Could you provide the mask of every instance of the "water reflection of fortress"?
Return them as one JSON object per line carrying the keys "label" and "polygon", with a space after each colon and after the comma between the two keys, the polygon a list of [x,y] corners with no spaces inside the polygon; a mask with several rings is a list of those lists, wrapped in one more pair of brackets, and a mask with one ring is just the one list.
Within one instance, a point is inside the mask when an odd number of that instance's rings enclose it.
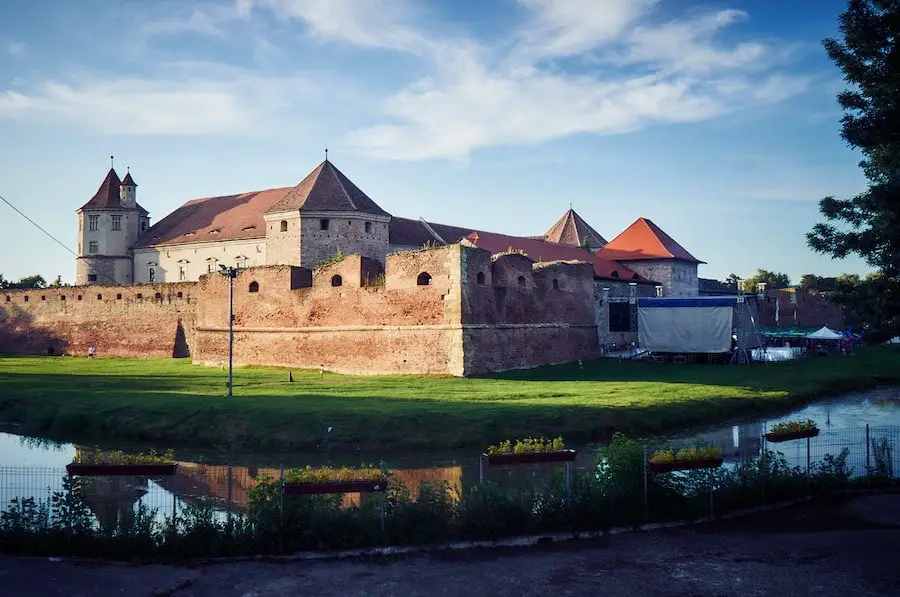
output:
{"label": "water reflection of fortress", "polygon": [[722,451],[726,462],[735,462],[745,459],[759,456],[762,445],[763,423],[755,422],[737,425],[695,435],[690,438],[691,442],[698,441],[719,447]]}

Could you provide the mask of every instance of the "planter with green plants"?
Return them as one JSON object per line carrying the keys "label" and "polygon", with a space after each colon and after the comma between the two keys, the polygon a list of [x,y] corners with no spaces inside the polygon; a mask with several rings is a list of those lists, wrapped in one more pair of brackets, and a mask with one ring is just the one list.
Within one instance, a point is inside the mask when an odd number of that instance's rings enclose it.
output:
{"label": "planter with green plants", "polygon": [[383,492],[387,490],[387,476],[384,471],[370,466],[363,466],[359,468],[344,467],[337,469],[326,467],[313,468],[308,466],[303,469],[293,469],[285,473],[283,489],[286,495],[303,495]]}
{"label": "planter with green plants", "polygon": [[91,453],[77,455],[74,461],[66,466],[68,475],[93,476],[144,476],[153,477],[174,475],[178,465],[174,460],[174,450],[169,450],[160,455],[152,449],[147,453],[130,454],[120,451],[104,452],[98,449]]}
{"label": "planter with green plants", "polygon": [[534,438],[527,438],[514,440],[507,440],[491,446],[483,456],[491,466],[533,463],[562,462],[570,462],[575,460],[576,450],[566,449],[562,437],[557,437],[556,439]]}
{"label": "planter with green plants", "polygon": [[662,450],[655,453],[648,459],[648,468],[655,473],[663,473],[684,470],[718,468],[722,465],[723,459],[720,449],[713,447],[700,447],[698,448],[682,448],[677,450]]}
{"label": "planter with green plants", "polygon": [[815,437],[819,435],[819,430],[816,424],[810,419],[805,421],[792,421],[774,424],[769,431],[765,435],[767,441],[773,443],[785,442],[798,439]]}

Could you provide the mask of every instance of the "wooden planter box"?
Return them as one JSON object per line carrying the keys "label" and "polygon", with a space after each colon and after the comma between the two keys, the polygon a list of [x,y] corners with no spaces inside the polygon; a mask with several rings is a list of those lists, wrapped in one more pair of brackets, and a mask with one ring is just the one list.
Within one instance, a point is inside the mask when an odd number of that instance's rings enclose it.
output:
{"label": "wooden planter box", "polygon": [[497,466],[536,463],[565,462],[570,462],[575,460],[576,454],[576,450],[560,450],[562,451],[546,452],[523,453],[521,454],[509,453],[489,455],[483,453],[483,457],[487,459],[488,464],[492,466]]}
{"label": "wooden planter box", "polygon": [[765,436],[767,441],[771,443],[777,443],[795,440],[798,439],[815,437],[819,435],[819,429],[808,429],[810,430],[805,430],[793,432],[766,433]]}
{"label": "wooden planter box", "polygon": [[302,483],[286,484],[283,486],[285,495],[309,495],[328,494],[361,493],[383,492],[387,490],[387,479],[381,479],[377,480],[365,480],[339,481],[316,483]]}
{"label": "wooden planter box", "polygon": [[71,475],[92,476],[145,476],[149,477],[166,476],[172,476],[176,473],[177,464],[173,463],[122,464],[87,464],[71,463],[66,466],[67,473]]}
{"label": "wooden planter box", "polygon": [[684,470],[707,469],[720,467],[725,459],[722,458],[713,458],[715,459],[674,461],[669,463],[658,463],[648,462],[648,467],[651,472],[656,473],[665,473]]}

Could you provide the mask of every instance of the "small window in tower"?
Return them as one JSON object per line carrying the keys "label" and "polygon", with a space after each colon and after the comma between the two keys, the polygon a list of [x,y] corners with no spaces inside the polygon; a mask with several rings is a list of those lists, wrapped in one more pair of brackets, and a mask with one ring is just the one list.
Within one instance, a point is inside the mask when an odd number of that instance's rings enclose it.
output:
{"label": "small window in tower", "polygon": [[183,292],[179,291],[178,293],[177,291],[176,298],[182,299],[183,297]]}
{"label": "small window in tower", "polygon": [[97,253],[99,249],[98,242],[99,241],[90,241],[89,243],[89,247],[88,252],[91,253]]}
{"label": "small window in tower", "polygon": [[421,286],[430,285],[432,280],[432,278],[430,274],[426,272],[421,272],[417,278],[417,285]]}
{"label": "small window in tower", "polygon": [[28,302],[29,301],[29,297],[27,296],[28,295],[24,296],[24,302]]}
{"label": "small window in tower", "polygon": [[122,299],[122,295],[121,293],[117,293],[116,298],[117,300],[121,300]]}
{"label": "small window in tower", "polygon": [[371,233],[372,229],[372,223],[370,222],[365,222],[364,229],[366,233]]}
{"label": "small window in tower", "polygon": [[253,293],[258,293],[259,291],[259,286],[258,282],[254,281],[252,281],[249,285],[248,292]]}
{"label": "small window in tower", "polygon": [[99,215],[89,215],[89,231],[99,231]]}
{"label": "small window in tower", "polygon": [[46,301],[46,295],[42,295],[41,298],[42,301]]}
{"label": "small window in tower", "polygon": [[482,271],[477,274],[477,284],[480,285],[484,285],[485,283],[485,275]]}
{"label": "small window in tower", "polygon": [[114,231],[121,231],[121,215],[112,215],[111,218],[112,224],[111,229]]}
{"label": "small window in tower", "polygon": [[526,284],[526,280],[524,276],[519,276],[517,279],[517,281],[518,285],[524,287]]}
{"label": "small window in tower", "polygon": [[137,293],[136,298],[139,300],[141,300],[143,297],[142,293]]}
{"label": "small window in tower", "polygon": [[88,274],[87,278],[88,280],[88,282],[96,282],[97,280],[97,275],[95,274]]}
{"label": "small window in tower", "polygon": [[62,301],[66,301],[66,296],[64,295],[60,295],[60,300]]}
{"label": "small window in tower", "polygon": [[337,287],[342,286],[342,277],[339,275],[334,275],[331,279],[331,284],[333,287]]}
{"label": "small window in tower", "polygon": [[97,294],[97,299],[100,300],[102,300],[102,294],[97,293],[99,294]]}
{"label": "small window in tower", "polygon": [[155,293],[155,297],[153,297],[157,300],[161,300],[162,298],[162,296],[160,292],[156,292],[158,293]]}
{"label": "small window in tower", "polygon": [[77,295],[77,300],[80,301],[82,300],[82,295]]}
{"label": "small window in tower", "polygon": [[214,262],[212,262],[208,264],[208,273],[214,273],[216,268],[216,266]]}
{"label": "small window in tower", "polygon": [[141,231],[145,231],[147,228],[147,223],[146,221],[142,221],[141,224]]}
{"label": "small window in tower", "polygon": [[559,284],[558,279],[553,279],[552,283],[552,287],[554,290],[558,290],[559,288]]}
{"label": "small window in tower", "polygon": [[324,231],[329,229],[329,219],[321,219],[320,222],[320,230]]}
{"label": "small window in tower", "polygon": [[154,267],[149,267],[148,270],[148,276],[149,282],[155,282],[156,278],[156,268]]}
{"label": "small window in tower", "polygon": [[183,264],[179,266],[179,281],[186,281],[187,279],[187,266]]}

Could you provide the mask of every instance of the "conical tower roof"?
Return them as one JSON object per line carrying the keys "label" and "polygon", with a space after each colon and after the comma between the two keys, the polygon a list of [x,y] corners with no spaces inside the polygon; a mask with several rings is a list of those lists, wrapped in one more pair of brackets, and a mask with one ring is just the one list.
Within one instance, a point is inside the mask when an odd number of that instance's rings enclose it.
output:
{"label": "conical tower roof", "polygon": [[588,247],[592,250],[599,250],[607,244],[606,240],[571,208],[544,234],[545,241],[554,243],[577,246],[582,246],[586,239]]}
{"label": "conical tower roof", "polygon": [[270,208],[266,213],[295,210],[306,211],[328,211],[359,212],[385,216],[390,215],[382,209],[329,161],[325,160],[291,190],[277,203]]}
{"label": "conical tower roof", "polygon": [[120,194],[119,190],[121,182],[115,170],[111,168],[95,194],[87,203],[83,205],[80,209],[121,209]]}

